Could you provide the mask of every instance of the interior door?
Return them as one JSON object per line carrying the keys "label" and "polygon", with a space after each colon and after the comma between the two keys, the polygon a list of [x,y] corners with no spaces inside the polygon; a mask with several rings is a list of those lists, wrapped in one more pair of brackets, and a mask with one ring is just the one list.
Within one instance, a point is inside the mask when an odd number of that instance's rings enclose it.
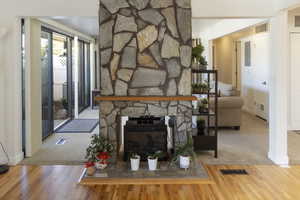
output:
{"label": "interior door", "polygon": [[269,46],[269,34],[267,33],[261,33],[263,34],[258,34],[252,39],[254,39],[253,52],[253,62],[255,78],[254,79],[255,83],[254,84],[254,91],[255,107],[256,115],[266,120],[268,120],[268,116],[269,110],[268,112],[269,104],[269,72],[270,60],[269,51],[270,53]]}
{"label": "interior door", "polygon": [[300,33],[291,33],[290,38],[291,50],[290,54],[291,58],[290,57],[291,63],[291,70],[290,75],[291,73],[290,82],[290,109],[290,129],[295,130],[300,130],[300,117],[299,112],[300,108],[299,104],[300,100],[300,84],[298,84],[299,80],[300,68],[300,58],[299,54],[300,50]]}

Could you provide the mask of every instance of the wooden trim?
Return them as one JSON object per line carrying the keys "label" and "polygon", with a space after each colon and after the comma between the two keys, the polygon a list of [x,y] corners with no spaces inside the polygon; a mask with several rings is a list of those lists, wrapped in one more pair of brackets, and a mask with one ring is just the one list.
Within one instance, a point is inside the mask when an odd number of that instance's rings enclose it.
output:
{"label": "wooden trim", "polygon": [[82,178],[79,183],[81,185],[93,186],[94,185],[189,185],[198,184],[196,185],[203,184],[215,184],[213,180],[211,179],[197,179],[195,178],[191,179],[185,178],[187,179],[159,178],[139,178],[141,179],[134,178],[136,179],[130,178],[126,179],[122,178],[108,179],[110,178]]}
{"label": "wooden trim", "polygon": [[196,97],[192,96],[174,96],[170,97],[164,96],[96,96],[95,99],[97,101],[196,101],[197,99]]}

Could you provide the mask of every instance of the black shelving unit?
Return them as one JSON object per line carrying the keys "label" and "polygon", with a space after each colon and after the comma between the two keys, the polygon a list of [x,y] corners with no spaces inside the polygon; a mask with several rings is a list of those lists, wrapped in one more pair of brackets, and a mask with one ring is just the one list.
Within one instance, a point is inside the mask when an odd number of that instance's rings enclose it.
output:
{"label": "black shelving unit", "polygon": [[[216,159],[218,156],[218,94],[218,79],[218,75],[217,70],[198,70],[194,69],[192,72],[192,83],[195,84],[207,83],[208,87],[207,91],[195,93],[193,90],[193,94],[197,94],[199,96],[198,101],[206,97],[208,101],[208,112],[202,112],[197,109],[193,109],[193,116],[201,117],[206,121],[206,125],[205,129],[204,134],[199,134],[197,127],[193,130],[195,135],[193,136],[194,142],[194,149],[197,151],[214,151]],[[210,99],[214,97],[214,109],[210,104]],[[211,122],[211,117],[213,117],[215,121],[214,125]],[[213,84],[215,85],[211,85],[214,80]]]}

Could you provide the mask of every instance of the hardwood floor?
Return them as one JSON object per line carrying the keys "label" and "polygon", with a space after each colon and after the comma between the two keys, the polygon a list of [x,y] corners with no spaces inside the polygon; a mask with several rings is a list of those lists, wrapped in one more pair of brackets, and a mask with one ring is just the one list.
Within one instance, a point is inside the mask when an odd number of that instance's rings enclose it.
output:
{"label": "hardwood floor", "polygon": [[[293,166],[290,168],[282,168],[275,166],[210,166],[206,167],[216,184],[211,185],[157,185],[137,186],[131,185],[86,187],[76,184],[83,169],[81,166],[17,166],[12,168],[8,174],[0,175],[0,199],[9,200],[19,199],[42,200],[65,200],[70,199],[74,200],[78,199],[125,200],[134,200],[138,199],[147,200],[162,200],[166,199],[175,200],[246,200],[291,200],[296,200],[300,199],[300,166]],[[218,171],[221,169],[239,169],[244,168],[249,172],[249,176],[236,176],[230,175],[224,176]]]}

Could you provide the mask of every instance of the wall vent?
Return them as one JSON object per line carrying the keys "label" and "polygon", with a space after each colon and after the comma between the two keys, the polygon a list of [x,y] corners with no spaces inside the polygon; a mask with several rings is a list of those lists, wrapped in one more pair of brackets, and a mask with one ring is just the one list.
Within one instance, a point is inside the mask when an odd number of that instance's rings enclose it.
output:
{"label": "wall vent", "polygon": [[300,16],[295,16],[295,27],[300,27]]}
{"label": "wall vent", "polygon": [[266,23],[255,27],[255,32],[256,34],[266,32],[268,31],[268,24]]}

